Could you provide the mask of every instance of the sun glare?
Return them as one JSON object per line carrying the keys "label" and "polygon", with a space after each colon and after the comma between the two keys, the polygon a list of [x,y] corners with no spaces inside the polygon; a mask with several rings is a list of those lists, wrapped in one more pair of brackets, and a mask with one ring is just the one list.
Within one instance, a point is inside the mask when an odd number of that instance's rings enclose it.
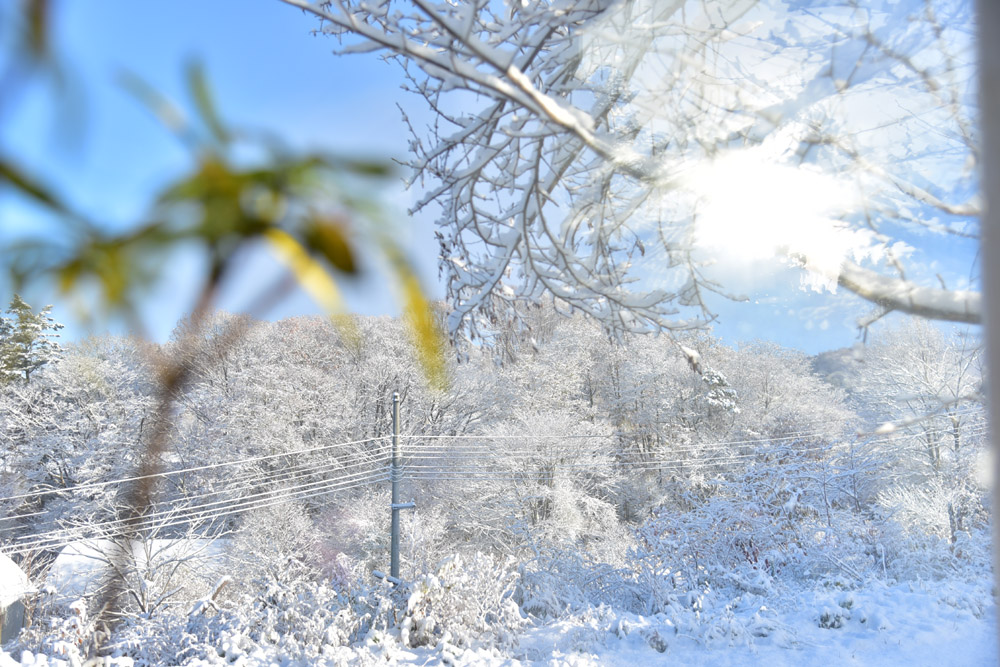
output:
{"label": "sun glare", "polygon": [[770,160],[756,148],[732,152],[694,169],[689,176],[689,184],[697,199],[695,238],[698,247],[718,260],[748,264],[771,260],[785,263],[792,261],[804,264],[803,285],[819,291],[825,289],[835,291],[841,264],[848,257],[858,260],[876,252],[875,238],[867,231],[850,229],[836,217],[855,209],[856,194],[847,182],[808,165],[797,166]]}

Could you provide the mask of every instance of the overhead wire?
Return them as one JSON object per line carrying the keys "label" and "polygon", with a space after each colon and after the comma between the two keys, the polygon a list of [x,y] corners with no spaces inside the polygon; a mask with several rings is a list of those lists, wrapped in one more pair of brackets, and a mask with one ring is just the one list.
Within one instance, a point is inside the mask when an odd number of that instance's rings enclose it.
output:
{"label": "overhead wire", "polygon": [[[82,533],[87,530],[101,532],[98,538],[119,536],[151,530],[158,530],[200,522],[208,522],[222,517],[235,515],[284,503],[293,500],[302,500],[361,487],[385,481],[389,478],[388,472],[368,474],[358,479],[326,481],[290,489],[280,489],[284,494],[273,490],[259,494],[251,501],[243,500],[212,511],[188,512],[183,508],[174,512],[161,512],[158,517],[148,515],[135,519],[119,519],[63,528],[40,535],[33,535],[19,541],[15,540],[4,550],[9,553],[23,553],[45,549],[54,549],[85,539]],[[154,518],[163,518],[162,522],[153,521]]]}
{"label": "overhead wire", "polygon": [[[189,518],[208,518],[217,511],[237,507],[252,508],[256,502],[269,499],[280,493],[297,493],[315,488],[325,488],[332,485],[345,484],[385,476],[385,471],[370,471],[330,480],[321,480],[289,487],[267,489],[239,498],[193,506],[186,506],[181,503],[176,503],[169,509],[157,511],[135,518],[108,519],[97,524],[112,527],[118,526],[137,525],[141,522],[149,523],[158,519],[182,516]],[[79,525],[53,529],[43,534],[29,535],[16,538],[13,542],[24,542],[31,541],[43,536],[59,535],[78,529]]]}
{"label": "overhead wire", "polygon": [[221,494],[245,490],[258,485],[284,482],[324,473],[338,471],[368,465],[378,465],[384,463],[389,458],[390,446],[384,446],[374,450],[363,452],[364,458],[353,462],[335,461],[318,465],[311,463],[306,463],[265,473],[248,471],[239,477],[235,483],[230,483],[219,489],[210,490],[199,494],[181,496],[184,501],[189,501]]}
{"label": "overhead wire", "polygon": [[[310,499],[335,492],[368,486],[391,479],[386,469],[345,474],[332,479],[315,480],[315,475],[369,465],[384,465],[391,456],[390,435],[358,440],[281,453],[257,456],[146,475],[82,484],[71,487],[14,495],[1,500],[13,500],[93,489],[156,477],[166,477],[331,450],[380,441],[384,443],[373,450],[352,453],[361,457],[353,462],[335,461],[319,464],[307,462],[268,472],[242,471],[234,484],[195,495],[156,503],[153,512],[137,519],[118,519],[57,529],[14,539],[7,551],[14,553],[61,547],[79,540],[83,530],[114,536],[137,530],[159,529],[209,521],[295,500]],[[490,448],[490,440],[561,440],[610,439],[620,434],[551,435],[525,434],[488,435],[484,434],[432,435],[409,434],[400,438],[434,440],[477,440],[481,445],[453,447],[429,444],[408,447],[400,479],[418,481],[525,480],[552,480],[555,471],[522,472],[473,467],[443,469],[437,465],[426,465],[427,461],[477,457],[477,461],[536,459],[547,454],[536,449],[497,450]],[[610,451],[574,451],[574,455],[604,458],[576,463],[550,462],[555,470],[593,470],[600,466],[644,472],[732,464],[770,452],[759,451],[703,458],[628,460],[621,457],[634,456],[639,452],[619,449]],[[670,454],[701,454],[725,451],[740,446],[786,443],[828,435],[813,431],[771,438],[748,439],[670,447]],[[781,448],[773,451],[796,454],[905,440],[916,436],[951,434],[954,428],[946,427],[916,434],[902,431],[858,442],[847,439],[805,447]],[[262,484],[276,484],[280,486],[250,494],[188,506],[189,501],[237,493]],[[984,423],[962,430],[963,437],[976,437],[987,430]],[[3,518],[13,520],[47,513],[43,511]],[[279,484],[304,479],[312,480],[283,487]],[[966,414],[982,414],[983,410],[969,410]]]}
{"label": "overhead wire", "polygon": [[181,469],[171,470],[111,480],[82,483],[71,487],[49,489],[13,495],[0,498],[0,501],[30,498],[69,493],[148,479],[169,477],[178,475],[279,458],[339,448],[387,439],[391,436],[378,436],[347,442],[343,442],[287,452],[249,457],[244,459],[208,464]]}
{"label": "overhead wire", "polygon": [[[251,470],[243,471],[225,487],[193,495],[183,495],[182,500],[187,501],[242,490],[258,484],[291,480],[306,474],[310,475],[340,469],[345,469],[368,464],[377,464],[387,457],[391,449],[391,445],[385,444],[373,450],[360,451],[364,458],[354,462],[346,462],[339,460],[317,466],[313,463],[304,463],[266,473]],[[41,511],[0,517],[0,522],[16,521],[28,517],[49,514],[52,510]],[[0,533],[11,529],[0,525]],[[298,452],[291,452],[287,456],[293,456]]]}
{"label": "overhead wire", "polygon": [[[671,449],[679,451],[685,449],[703,451],[713,449],[724,449],[740,445],[771,444],[823,437],[829,438],[829,433],[813,431],[795,435],[786,435],[774,437],[763,437],[705,443],[685,443],[679,447],[667,444]],[[493,440],[509,440],[513,439],[534,441],[545,440],[566,440],[573,439],[577,436],[539,435],[531,434],[496,436],[483,434],[479,435],[423,436],[414,435],[406,436],[412,439],[455,440],[466,440],[473,439],[483,443]],[[456,448],[448,448],[432,444],[419,444],[412,449],[407,449],[407,454],[411,456],[425,452],[447,452],[464,451]],[[923,434],[910,434],[903,431],[883,436],[881,438],[905,438]],[[942,427],[928,433],[952,433],[952,427]],[[621,434],[606,434],[602,436],[586,436],[587,438],[596,437],[609,439]],[[467,445],[466,451],[477,451]],[[507,456],[509,451],[505,450],[501,455]],[[851,440],[843,437],[837,440]],[[866,440],[872,440],[870,435]]]}
{"label": "overhead wire", "polygon": [[[405,458],[411,461],[415,459],[443,459],[466,456],[504,459],[545,457],[546,452],[535,448],[508,449],[498,450],[492,447],[490,443],[484,442],[478,447],[466,445],[454,448],[440,446],[408,450]],[[807,440],[807,438],[787,438],[777,439],[763,438],[761,439],[698,444],[694,443],[680,447],[668,446],[662,449],[672,454],[699,454],[718,451],[730,451],[734,446],[765,445],[773,445],[777,442],[795,440]],[[860,442],[841,439],[813,447],[820,449],[828,448],[833,446],[868,445],[907,440],[928,435],[951,435],[952,428],[942,428],[917,434],[896,433],[876,438],[869,438]],[[601,451],[573,451],[579,455],[631,456],[635,454],[635,450],[616,449]],[[985,433],[985,425],[978,425],[962,431],[963,437],[975,437]],[[801,451],[805,448],[799,447],[795,451]]]}
{"label": "overhead wire", "polygon": [[[560,440],[612,438],[631,434],[621,431],[598,434],[550,434],[533,432],[520,434],[489,434],[485,433],[469,434],[399,434],[400,439],[433,440],[461,440],[472,439],[476,440],[485,439],[499,440],[522,439],[556,439]],[[740,440],[724,441],[715,444],[728,445],[769,441],[776,442],[811,437],[823,437],[829,435],[829,431],[819,431],[814,429],[799,431],[793,431],[780,436],[769,437],[765,436]],[[974,414],[985,415],[985,410],[981,408],[970,408],[952,413],[940,413],[933,416],[956,416],[960,417]],[[838,425],[844,423],[840,420],[830,420],[818,423],[825,424]]]}
{"label": "overhead wire", "polygon": [[[231,501],[227,498],[193,506],[186,504],[194,500],[237,493],[264,484],[281,483],[315,476],[326,472],[343,471],[361,466],[374,465],[384,465],[387,459],[387,448],[383,447],[376,451],[381,455],[376,459],[369,458],[372,452],[364,452],[365,459],[350,463],[338,461],[318,466],[310,464],[301,464],[294,468],[277,471],[266,475],[252,472],[237,485],[230,484],[220,488],[193,495],[185,495],[171,500],[154,503],[151,509],[155,510],[164,505],[175,505],[184,504],[185,509],[207,507]],[[0,532],[9,531],[13,529],[0,527]]]}
{"label": "overhead wire", "polygon": [[[607,461],[604,465],[608,470],[625,468],[640,469],[655,469],[665,466],[685,466],[692,467],[723,463],[733,463],[751,458],[758,457],[758,453],[750,453],[700,459],[661,459],[646,461]],[[587,469],[592,470],[598,465],[593,462],[575,463],[551,462],[546,464],[555,469]],[[419,472],[409,473],[404,473],[404,478],[407,474],[410,478],[423,474],[418,470],[427,469],[438,471],[442,469],[437,466],[411,466],[407,469],[416,468]],[[828,446],[797,449],[791,454],[828,450]],[[466,468],[457,470],[471,473],[477,471],[475,469]],[[457,471],[453,466],[444,471],[450,474]],[[488,474],[489,470],[483,470],[483,474]]]}
{"label": "overhead wire", "polygon": [[[604,453],[604,458],[609,459],[601,463],[592,460],[583,462],[547,461],[546,465],[562,470],[569,469],[593,469],[600,465],[608,470],[626,468],[642,471],[648,471],[700,467],[738,462],[759,457],[768,454],[795,456],[807,453],[850,448],[853,443],[839,441],[804,447],[771,451],[759,451],[701,458],[657,458],[642,460],[621,460],[613,457],[621,451]],[[451,466],[427,465],[413,462],[431,460],[454,460],[453,452],[449,455],[435,456],[413,455],[407,464],[404,479],[427,479],[432,477],[449,480],[494,478],[498,471],[487,468],[494,460],[499,461],[522,458],[530,458],[537,460],[545,457],[543,452],[493,452],[493,456],[483,457],[483,451],[469,451],[468,456],[477,458],[477,462],[484,462],[486,466],[458,468]],[[912,436],[901,434],[870,440],[864,444],[877,444],[905,439]],[[964,437],[974,437],[985,432],[985,426],[964,433]],[[500,476],[511,475],[515,478],[522,479],[528,477],[523,473],[510,473],[500,472]],[[936,434],[950,434],[952,429],[939,429]],[[691,449],[691,453],[704,453],[705,449]],[[593,456],[592,452],[581,452],[579,456]],[[552,473],[544,473],[542,478],[550,478]]]}
{"label": "overhead wire", "polygon": [[[314,480],[285,487],[274,487],[262,490],[236,498],[234,502],[242,502],[275,492],[276,490],[305,488],[311,486],[330,482],[349,481],[367,475],[384,474],[384,469],[380,471],[364,471],[347,474],[331,479]],[[181,497],[160,503],[160,505],[170,505],[173,509],[155,511],[145,514],[143,518],[164,516],[179,508],[186,512],[206,509],[224,503],[232,503],[235,499],[222,499],[194,505],[187,505],[188,499]],[[132,519],[112,519],[104,523],[128,522]],[[228,490],[224,489],[220,493],[224,493]]]}
{"label": "overhead wire", "polygon": [[[97,539],[112,539],[135,535],[145,531],[158,531],[174,527],[186,526],[190,527],[195,521],[182,517],[175,520],[161,523],[151,527],[147,526],[134,529],[103,530],[96,535],[87,535],[82,531],[59,540],[52,540],[37,544],[14,544],[6,547],[4,551],[11,554],[22,554],[36,552],[43,550],[50,551],[57,551],[67,546],[75,545],[82,541]],[[376,479],[369,482],[356,483],[352,485],[343,485],[333,488],[318,491],[293,497],[283,497],[260,503],[251,509],[240,508],[219,512],[216,518],[241,514],[252,509],[261,509],[286,503],[292,500],[319,497],[328,495],[332,493],[364,487],[385,480]],[[91,528],[102,529],[102,524],[96,524]]]}
{"label": "overhead wire", "polygon": [[[235,498],[226,498],[196,505],[189,505],[191,500],[241,492],[250,486],[287,482],[304,478],[312,479],[318,474],[332,470],[343,471],[361,466],[384,466],[388,455],[388,445],[383,445],[373,450],[353,453],[361,459],[350,462],[339,460],[320,466],[308,463],[262,475],[255,471],[249,471],[239,485],[231,485],[194,496],[183,497],[155,504],[152,513],[141,518],[146,522],[169,515],[178,516],[184,521],[200,521],[234,513],[233,508],[239,511],[248,511],[274,497],[276,493],[291,492],[287,497],[300,497],[304,492],[318,487],[326,492],[356,487],[345,483],[359,480],[365,484],[380,481],[388,474],[384,470],[343,474],[334,479],[313,480],[303,484],[274,488]],[[79,529],[62,527],[46,532],[15,538],[15,544],[26,547],[31,546],[35,548],[60,541],[70,532]],[[126,525],[127,519],[102,521],[97,526],[106,528]],[[269,455],[265,457],[252,457],[238,461],[260,461],[277,457]],[[212,509],[224,504],[226,510],[220,514]],[[308,449],[312,452],[328,450],[329,446]],[[377,439],[367,439],[350,444],[359,444]]]}

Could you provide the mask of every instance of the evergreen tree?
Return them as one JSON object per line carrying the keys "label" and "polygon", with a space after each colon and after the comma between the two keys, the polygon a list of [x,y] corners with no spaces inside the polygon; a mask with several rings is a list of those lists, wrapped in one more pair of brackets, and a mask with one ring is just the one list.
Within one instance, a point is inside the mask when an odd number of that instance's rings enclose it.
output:
{"label": "evergreen tree", "polygon": [[19,295],[15,294],[11,300],[5,316],[0,317],[0,377],[5,383],[17,378],[23,378],[27,384],[32,373],[46,364],[58,358],[61,353],[61,345],[55,340],[63,326],[50,316],[51,304],[36,314],[32,309]]}

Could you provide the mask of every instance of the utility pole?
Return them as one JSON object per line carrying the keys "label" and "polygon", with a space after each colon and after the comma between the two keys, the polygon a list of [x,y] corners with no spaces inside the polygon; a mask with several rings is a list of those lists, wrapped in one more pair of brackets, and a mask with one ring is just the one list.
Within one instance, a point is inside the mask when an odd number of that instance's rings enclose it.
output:
{"label": "utility pole", "polygon": [[399,393],[394,391],[392,399],[392,454],[390,470],[391,494],[390,563],[390,572],[388,576],[383,572],[375,570],[371,573],[377,578],[385,580],[395,585],[400,584],[399,571],[399,553],[400,519],[399,512],[404,509],[415,509],[415,502],[411,501],[404,503],[399,503],[399,483],[402,475],[399,439]]}
{"label": "utility pole", "polygon": [[404,503],[399,503],[399,484],[401,477],[401,469],[399,439],[399,392],[394,392],[392,400],[392,455],[390,471],[391,491],[390,567],[390,573],[387,577],[382,571],[372,571],[373,576],[386,580],[395,585],[400,584],[399,571],[399,551],[400,521],[399,512],[404,509],[415,509],[415,502],[411,501]]}
{"label": "utility pole", "polygon": [[399,393],[394,391],[392,399],[392,460],[390,477],[391,481],[391,547],[390,576],[399,580],[399,545],[400,523],[399,490],[400,466],[399,443]]}

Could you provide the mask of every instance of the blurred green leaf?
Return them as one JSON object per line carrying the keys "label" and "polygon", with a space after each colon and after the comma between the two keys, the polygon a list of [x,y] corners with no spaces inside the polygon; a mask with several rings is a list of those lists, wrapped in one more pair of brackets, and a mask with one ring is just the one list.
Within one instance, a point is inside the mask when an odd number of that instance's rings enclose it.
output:
{"label": "blurred green leaf", "polygon": [[375,161],[352,160],[345,163],[345,167],[354,173],[365,176],[384,177],[391,175],[393,170],[391,165],[387,162]]}
{"label": "blurred green leaf", "polygon": [[[123,85],[150,109],[191,151],[195,162],[191,170],[163,189],[156,200],[155,220],[121,234],[106,236],[95,225],[83,225],[76,239],[38,239],[20,247],[22,262],[11,262],[11,274],[25,279],[48,272],[64,292],[91,284],[100,290],[105,305],[118,310],[132,309],[139,291],[157,279],[153,259],[166,256],[180,241],[201,243],[212,261],[204,292],[209,295],[238,249],[248,242],[263,239],[301,286],[330,316],[348,343],[361,343],[356,326],[347,313],[332,270],[355,276],[359,271],[356,235],[350,233],[353,219],[366,219],[378,223],[384,213],[375,195],[368,193],[367,185],[392,173],[390,163],[320,154],[294,155],[273,137],[259,136],[248,146],[259,161],[246,165],[234,156],[237,140],[244,143],[256,136],[228,129],[217,111],[203,68],[195,62],[187,67],[187,80],[200,129],[193,126],[178,107],[136,75],[122,74]],[[410,263],[385,230],[375,229],[374,243],[388,259],[420,362],[433,386],[445,386],[444,337]],[[0,160],[0,179],[59,214],[66,222],[74,216],[59,198],[8,161]]]}
{"label": "blurred green leaf", "polygon": [[5,182],[23,194],[51,209],[55,212],[64,215],[69,214],[69,210],[62,201],[44,186],[26,174],[15,164],[5,159],[0,156],[0,183]]}
{"label": "blurred green leaf", "polygon": [[199,61],[193,61],[187,65],[187,74],[188,84],[196,107],[202,120],[216,142],[222,147],[230,142],[230,134],[219,117],[211,93],[209,85],[202,66]]}
{"label": "blurred green leaf", "polygon": [[306,228],[304,235],[305,244],[329,261],[332,266],[341,271],[348,274],[355,274],[358,270],[353,254],[343,229],[343,225],[329,220],[320,219],[311,221]]}
{"label": "blurred green leaf", "polygon": [[140,77],[132,72],[124,71],[119,76],[121,85],[147,107],[162,124],[183,139],[193,141],[187,120],[181,110],[166,97]]}

